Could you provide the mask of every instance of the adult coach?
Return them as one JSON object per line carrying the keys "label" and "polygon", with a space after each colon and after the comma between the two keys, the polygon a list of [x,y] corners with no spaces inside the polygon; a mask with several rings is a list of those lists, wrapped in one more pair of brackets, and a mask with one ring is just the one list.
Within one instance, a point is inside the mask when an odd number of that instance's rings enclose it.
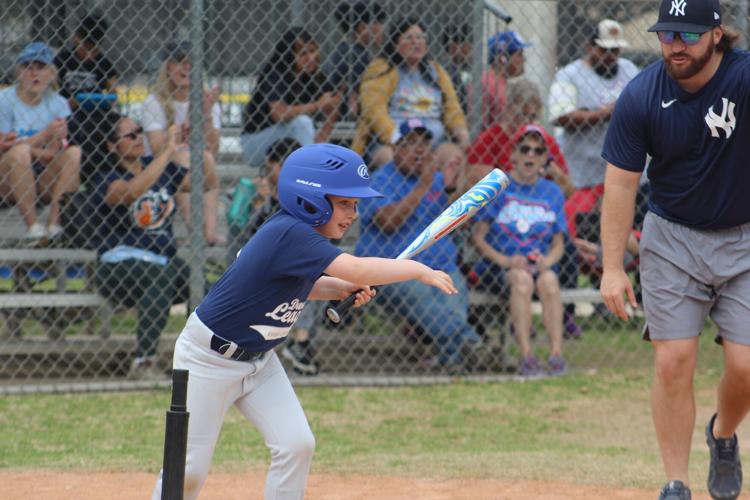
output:
{"label": "adult coach", "polygon": [[717,412],[707,424],[706,435],[711,454],[708,488],[713,499],[734,499],[739,495],[742,479],[738,445],[735,431],[750,407],[750,198],[746,195],[750,180],[747,139],[750,134],[750,54],[732,48],[738,36],[722,25],[719,0],[661,1],[658,23],[648,30],[658,34],[664,60],[651,65],[629,84],[619,98],[604,145],[603,156],[608,161],[602,225],[604,268],[601,291],[608,308],[622,319],[627,319],[623,295],[635,306],[634,292],[622,265],[625,243],[631,227],[635,196],[647,153],[652,158],[647,172],[653,189],[641,241],[641,273],[647,325],[644,337],[651,340],[655,354],[655,374],[652,391],[652,413],[665,471],[669,481],[660,494],[662,499],[689,499],[688,464],[695,414],[693,378],[701,330],[707,315],[717,324],[724,353],[725,371],[718,388]]}

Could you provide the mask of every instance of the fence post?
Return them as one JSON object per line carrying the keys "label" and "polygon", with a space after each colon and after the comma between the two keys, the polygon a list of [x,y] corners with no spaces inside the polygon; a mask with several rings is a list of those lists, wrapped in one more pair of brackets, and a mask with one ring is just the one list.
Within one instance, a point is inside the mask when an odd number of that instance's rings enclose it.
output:
{"label": "fence post", "polygon": [[203,83],[204,61],[203,41],[204,37],[203,28],[204,7],[203,0],[191,0],[190,6],[189,39],[191,46],[190,90],[189,101],[189,115],[190,131],[189,135],[191,188],[190,197],[190,263],[190,298],[189,308],[194,310],[203,298],[205,286],[204,267],[205,254],[203,224],[203,213],[204,153],[205,147],[203,129]]}
{"label": "fence post", "polygon": [[484,22],[484,0],[474,0],[473,5],[473,18],[472,22],[473,26],[472,53],[472,85],[471,100],[469,114],[469,129],[472,140],[480,133],[482,124],[482,76],[484,65],[484,47],[485,43]]}

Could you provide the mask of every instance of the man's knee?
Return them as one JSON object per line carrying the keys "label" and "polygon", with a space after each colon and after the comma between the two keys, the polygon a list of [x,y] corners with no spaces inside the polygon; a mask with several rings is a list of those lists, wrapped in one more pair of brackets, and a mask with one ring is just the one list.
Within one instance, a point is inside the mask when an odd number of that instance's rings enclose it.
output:
{"label": "man's knee", "polygon": [[695,366],[695,360],[697,345],[692,342],[688,342],[683,340],[675,341],[656,341],[655,348],[655,377],[660,380],[663,384],[670,385],[679,385],[687,383],[691,383]]}

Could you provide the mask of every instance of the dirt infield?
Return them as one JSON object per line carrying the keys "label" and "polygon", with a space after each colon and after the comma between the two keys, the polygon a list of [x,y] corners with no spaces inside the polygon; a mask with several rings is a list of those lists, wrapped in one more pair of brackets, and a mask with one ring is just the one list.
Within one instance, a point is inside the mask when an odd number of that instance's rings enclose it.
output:
{"label": "dirt infield", "polygon": [[[629,489],[612,490],[608,488],[565,483],[531,482],[507,482],[495,480],[449,480],[353,475],[316,474],[311,476],[306,498],[325,500],[394,500],[407,498],[411,500],[435,500],[530,499],[551,500],[584,499],[654,499],[657,495],[656,491]],[[72,499],[83,500],[148,498],[156,476],[145,473],[93,472],[21,472],[1,471],[0,476],[0,498],[7,500],[26,500],[34,497],[52,500]],[[214,474],[209,476],[200,500],[262,499],[263,470],[240,474]],[[706,494],[693,495],[696,500],[709,499]]]}

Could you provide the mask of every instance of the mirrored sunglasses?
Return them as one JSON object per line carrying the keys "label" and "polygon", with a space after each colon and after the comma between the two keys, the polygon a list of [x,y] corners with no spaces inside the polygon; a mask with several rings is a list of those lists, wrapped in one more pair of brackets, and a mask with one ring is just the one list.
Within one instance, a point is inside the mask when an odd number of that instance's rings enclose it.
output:
{"label": "mirrored sunglasses", "polygon": [[697,44],[700,40],[702,33],[688,32],[662,31],[658,31],[657,35],[661,43],[668,44],[672,44],[678,36],[686,45],[693,45]]}

